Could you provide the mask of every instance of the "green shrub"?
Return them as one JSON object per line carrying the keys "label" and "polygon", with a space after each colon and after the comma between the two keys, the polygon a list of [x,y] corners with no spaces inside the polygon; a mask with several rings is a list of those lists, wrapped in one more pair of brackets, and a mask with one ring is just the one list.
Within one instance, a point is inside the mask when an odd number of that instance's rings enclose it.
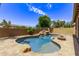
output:
{"label": "green shrub", "polygon": [[34,28],[30,27],[27,29],[28,34],[32,35],[33,33],[34,35]]}

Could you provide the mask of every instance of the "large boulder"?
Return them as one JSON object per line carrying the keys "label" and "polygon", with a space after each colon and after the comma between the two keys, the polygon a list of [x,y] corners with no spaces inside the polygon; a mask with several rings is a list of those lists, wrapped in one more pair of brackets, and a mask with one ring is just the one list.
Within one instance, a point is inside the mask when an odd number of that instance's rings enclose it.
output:
{"label": "large boulder", "polygon": [[21,51],[23,53],[30,52],[31,51],[31,47],[29,45],[26,44],[22,45],[20,52]]}

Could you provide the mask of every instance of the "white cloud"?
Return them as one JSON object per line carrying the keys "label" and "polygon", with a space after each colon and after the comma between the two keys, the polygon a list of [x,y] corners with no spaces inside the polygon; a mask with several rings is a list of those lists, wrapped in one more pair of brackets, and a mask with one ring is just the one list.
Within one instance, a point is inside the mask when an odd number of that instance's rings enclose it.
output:
{"label": "white cloud", "polygon": [[48,3],[47,6],[47,7],[49,10],[52,6],[52,4]]}
{"label": "white cloud", "polygon": [[30,4],[26,4],[29,8],[29,10],[34,12],[38,14],[45,15],[46,15],[46,13],[40,9],[35,7]]}

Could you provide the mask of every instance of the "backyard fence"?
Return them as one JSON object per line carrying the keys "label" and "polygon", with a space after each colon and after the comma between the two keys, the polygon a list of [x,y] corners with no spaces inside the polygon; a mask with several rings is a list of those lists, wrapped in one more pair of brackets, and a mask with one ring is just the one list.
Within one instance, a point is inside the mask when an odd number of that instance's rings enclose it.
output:
{"label": "backyard fence", "polygon": [[17,29],[5,28],[0,28],[0,37],[4,37],[13,36],[26,35],[27,34],[27,30],[23,29]]}
{"label": "backyard fence", "polygon": [[[26,29],[21,29],[9,28],[0,28],[0,39],[2,37],[6,37],[17,36],[24,35],[28,35],[28,33]],[[39,32],[40,30],[35,31],[37,30],[35,30],[33,34],[35,34]]]}
{"label": "backyard fence", "polygon": [[[14,28],[0,28],[0,38],[3,37],[10,37],[23,35],[28,35],[29,34],[27,30],[28,29],[25,29],[21,28],[23,29],[19,28],[20,29]],[[43,29],[35,29],[33,33],[34,34],[40,33],[39,32]],[[50,29],[51,31],[49,32],[52,32],[52,29]],[[46,28],[45,30],[47,30]]]}

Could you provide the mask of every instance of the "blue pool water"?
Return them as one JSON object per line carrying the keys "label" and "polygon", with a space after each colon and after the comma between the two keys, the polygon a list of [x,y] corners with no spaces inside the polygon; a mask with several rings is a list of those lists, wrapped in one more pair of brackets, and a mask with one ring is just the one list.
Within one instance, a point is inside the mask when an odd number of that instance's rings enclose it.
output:
{"label": "blue pool water", "polygon": [[37,52],[45,53],[48,52],[46,53],[50,52],[54,52],[58,50],[59,50],[59,48],[56,44],[52,42],[52,38],[51,40],[52,35],[44,35],[42,36],[37,36],[31,37],[21,38],[17,40],[18,43],[23,44],[29,44],[31,46],[32,50],[32,51]]}

